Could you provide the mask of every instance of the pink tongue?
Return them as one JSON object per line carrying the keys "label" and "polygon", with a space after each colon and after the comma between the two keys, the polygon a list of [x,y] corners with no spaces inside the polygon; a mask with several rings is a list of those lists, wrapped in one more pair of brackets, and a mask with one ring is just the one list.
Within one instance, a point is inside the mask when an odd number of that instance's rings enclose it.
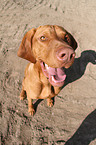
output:
{"label": "pink tongue", "polygon": [[65,73],[63,69],[64,68],[57,68],[57,74],[59,78],[64,79],[65,77]]}
{"label": "pink tongue", "polygon": [[46,69],[49,74],[49,78],[50,76],[54,76],[54,81],[61,82],[59,81],[64,81],[66,77],[65,73],[63,69],[64,68],[53,68],[49,67],[46,65],[45,64]]}

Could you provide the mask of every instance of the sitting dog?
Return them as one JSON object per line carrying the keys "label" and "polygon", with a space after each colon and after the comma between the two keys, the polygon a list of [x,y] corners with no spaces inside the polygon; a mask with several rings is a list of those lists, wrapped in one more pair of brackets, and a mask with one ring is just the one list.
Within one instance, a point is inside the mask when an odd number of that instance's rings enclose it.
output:
{"label": "sitting dog", "polygon": [[41,26],[35,29],[35,28],[32,29],[26,33],[22,41],[18,51],[18,56],[25,59],[30,61],[31,63],[28,64],[25,70],[25,75],[22,84],[22,90],[20,94],[20,99],[23,100],[25,99],[27,94],[28,104],[28,111],[30,115],[34,115],[35,111],[33,103],[33,99],[47,99],[47,102],[48,106],[52,107],[53,105],[53,100],[52,98],[57,95],[60,91],[63,85],[66,78],[66,75],[64,71],[64,67],[68,68],[73,64],[75,56],[75,50],[77,47],[77,43],[71,34],[67,32],[64,28],[56,25],[44,25],[46,26]]}

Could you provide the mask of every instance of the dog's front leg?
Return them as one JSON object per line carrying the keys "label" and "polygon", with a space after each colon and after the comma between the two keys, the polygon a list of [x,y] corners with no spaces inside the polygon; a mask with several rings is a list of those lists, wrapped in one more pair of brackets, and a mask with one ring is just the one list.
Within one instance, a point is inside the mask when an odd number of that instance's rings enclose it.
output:
{"label": "dog's front leg", "polygon": [[35,113],[35,111],[33,103],[32,104],[33,100],[29,97],[28,98],[28,112],[31,113],[29,114],[33,116]]}
{"label": "dog's front leg", "polygon": [[52,98],[50,96],[47,100],[47,104],[49,107],[53,107],[54,103],[53,99],[54,95]]}
{"label": "dog's front leg", "polygon": [[[49,107],[53,107],[54,104],[54,101],[53,101],[54,99],[53,99],[59,93],[61,89],[60,87],[53,87],[53,90],[51,89],[52,92],[51,92],[51,95],[49,95],[48,99],[47,99],[47,104]],[[51,87],[52,88],[52,87]]]}

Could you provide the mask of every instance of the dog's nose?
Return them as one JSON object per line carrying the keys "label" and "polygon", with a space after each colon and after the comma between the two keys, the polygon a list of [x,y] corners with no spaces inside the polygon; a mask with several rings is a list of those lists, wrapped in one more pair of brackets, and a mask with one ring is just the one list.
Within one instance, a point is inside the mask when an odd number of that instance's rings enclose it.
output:
{"label": "dog's nose", "polygon": [[57,59],[60,61],[64,61],[64,62],[68,61],[72,61],[70,60],[75,57],[75,53],[74,50],[73,50],[69,48],[62,48],[58,50],[57,53]]}

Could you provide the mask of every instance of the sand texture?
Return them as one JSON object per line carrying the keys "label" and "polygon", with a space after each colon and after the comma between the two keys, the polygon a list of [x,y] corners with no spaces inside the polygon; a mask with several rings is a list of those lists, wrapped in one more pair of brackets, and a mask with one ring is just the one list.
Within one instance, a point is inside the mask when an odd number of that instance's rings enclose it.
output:
{"label": "sand texture", "polygon": [[[96,145],[96,0],[0,0],[0,134],[1,138],[0,139],[1,145],[67,145]],[[34,27],[35,28],[41,25],[45,25],[47,24],[53,24],[62,26],[72,34],[75,38],[78,44],[78,48],[76,51],[76,58],[74,63],[71,68],[68,69],[66,73],[67,73],[66,85],[59,94],[55,98],[54,106],[51,108],[47,106],[46,100],[37,101],[35,104],[37,106],[36,113],[34,117],[30,116],[28,112],[28,104],[27,100],[20,101],[19,96],[21,88],[22,81],[24,74],[24,70],[28,61],[22,59],[17,56],[17,51],[19,47],[21,41],[25,33],[29,30]]]}

